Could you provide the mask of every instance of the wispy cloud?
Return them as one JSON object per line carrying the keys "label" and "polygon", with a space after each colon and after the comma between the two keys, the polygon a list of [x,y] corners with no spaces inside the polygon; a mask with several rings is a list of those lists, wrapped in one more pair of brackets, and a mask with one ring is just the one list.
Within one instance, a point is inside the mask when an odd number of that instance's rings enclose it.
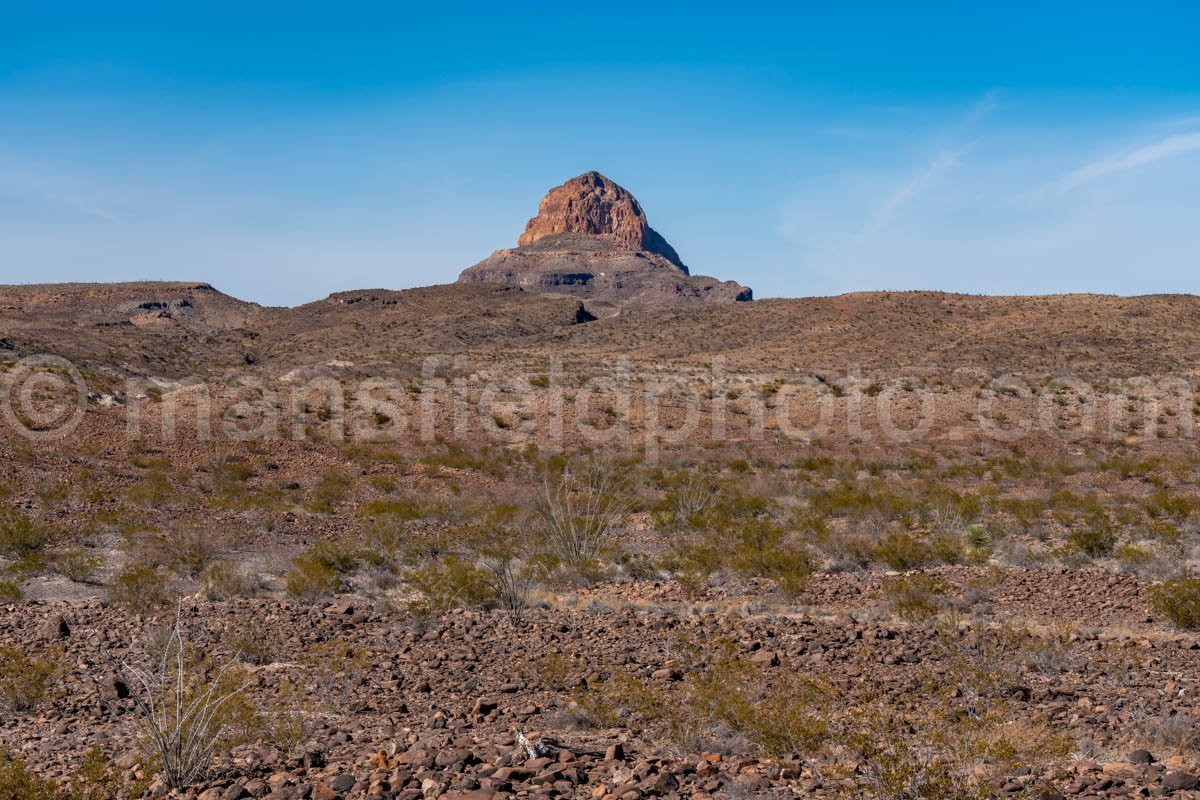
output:
{"label": "wispy cloud", "polygon": [[990,90],[970,106],[960,120],[942,133],[938,138],[950,143],[939,150],[930,161],[923,166],[904,183],[884,198],[877,208],[868,228],[875,229],[887,226],[904,206],[923,193],[935,187],[958,164],[964,148],[954,146],[954,142],[961,140],[963,136],[993,113],[999,107],[999,96],[997,90]]}
{"label": "wispy cloud", "polygon": [[937,154],[935,158],[905,184],[884,199],[876,211],[871,226],[875,228],[887,226],[900,208],[935,184],[955,166],[958,161],[958,154],[947,150]]}
{"label": "wispy cloud", "polygon": [[993,113],[1000,106],[1000,95],[998,90],[992,89],[986,92],[977,102],[972,105],[958,127],[958,132],[962,132],[972,127]]}
{"label": "wispy cloud", "polygon": [[1068,191],[1095,180],[1195,151],[1200,149],[1200,131],[1169,136],[1151,144],[1142,146],[1135,149],[1096,160],[1072,171],[1054,183],[1054,188],[1060,191]]}

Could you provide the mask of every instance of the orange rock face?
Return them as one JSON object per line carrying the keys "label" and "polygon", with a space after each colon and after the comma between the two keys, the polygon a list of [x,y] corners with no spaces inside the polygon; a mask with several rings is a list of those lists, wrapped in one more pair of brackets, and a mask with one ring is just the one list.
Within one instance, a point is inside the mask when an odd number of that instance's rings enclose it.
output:
{"label": "orange rock face", "polygon": [[686,271],[675,250],[648,225],[644,211],[630,192],[597,172],[590,171],[550,190],[540,203],[538,215],[530,220],[518,241],[519,246],[529,245],[544,237],[557,234],[570,233],[598,236],[631,250],[658,253]]}
{"label": "orange rock face", "polygon": [[501,284],[526,290],[575,297],[588,302],[591,309],[699,302],[749,301],[754,297],[750,289],[735,282],[690,274],[671,245],[648,225],[644,211],[629,191],[593,170],[550,190],[541,202],[538,215],[529,221],[515,248],[500,250],[461,273],[459,283]]}

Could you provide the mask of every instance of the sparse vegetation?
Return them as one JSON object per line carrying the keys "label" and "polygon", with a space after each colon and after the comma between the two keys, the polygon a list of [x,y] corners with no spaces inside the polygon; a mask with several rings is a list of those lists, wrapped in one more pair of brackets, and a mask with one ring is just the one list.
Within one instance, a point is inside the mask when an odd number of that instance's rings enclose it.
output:
{"label": "sparse vegetation", "polygon": [[24,648],[4,646],[0,648],[0,700],[8,711],[20,713],[33,710],[46,695],[52,679],[60,669],[58,654],[28,651]]}
{"label": "sparse vegetation", "polygon": [[1152,607],[1177,627],[1183,629],[1200,629],[1200,579],[1181,577],[1149,587],[1148,594]]}
{"label": "sparse vegetation", "polygon": [[285,576],[286,591],[292,597],[309,603],[342,590],[345,584],[345,577],[360,564],[360,557],[353,549],[329,540],[321,540],[293,559],[291,568]]}
{"label": "sparse vegetation", "polygon": [[907,620],[916,622],[928,620],[936,615],[945,605],[945,599],[949,588],[943,580],[931,575],[918,573],[885,578],[880,582],[883,595],[897,615]]}
{"label": "sparse vegetation", "polygon": [[205,776],[216,753],[231,743],[230,735],[235,732],[238,704],[246,685],[244,678],[229,665],[220,666],[210,675],[205,675],[188,653],[178,621],[172,628],[161,653],[146,668],[125,663],[123,669],[138,711],[138,719],[147,755],[159,769],[168,787],[174,789],[188,788]]}
{"label": "sparse vegetation", "polygon": [[173,605],[178,595],[173,591],[168,578],[158,567],[134,561],[124,565],[108,584],[106,592],[108,601],[132,612],[145,614],[161,612]]}
{"label": "sparse vegetation", "polygon": [[[1200,630],[1200,581],[1181,572],[1200,553],[1200,456],[1149,429],[1200,414],[1194,395],[1143,420],[1149,403],[1114,401],[1127,418],[1067,444],[1043,436],[1011,442],[975,430],[1015,430],[1038,415],[1038,398],[1063,363],[1039,341],[1016,366],[1028,387],[996,387],[972,365],[1014,365],[991,326],[1024,336],[984,298],[898,295],[872,299],[870,325],[844,328],[845,310],[866,301],[841,297],[836,315],[810,300],[812,317],[777,316],[772,302],[755,311],[788,333],[738,331],[739,312],[707,307],[703,338],[662,334],[663,320],[694,334],[692,312],[671,307],[565,330],[544,322],[560,312],[528,293],[498,292],[488,303],[524,298],[518,327],[491,307],[437,288],[422,303],[466,302],[471,326],[455,338],[410,305],[420,293],[376,293],[308,307],[305,332],[284,349],[257,339],[256,319],[294,313],[260,308],[242,330],[195,333],[181,317],[144,364],[171,375],[196,368],[219,404],[233,365],[259,358],[265,375],[329,372],[347,389],[370,366],[396,372],[405,410],[315,397],[290,436],[239,442],[194,438],[183,391],[150,393],[137,441],[111,436],[111,409],[90,405],[78,438],[52,446],[0,433],[5,475],[0,485],[0,604],[31,598],[0,624],[0,698],[13,757],[0,758],[0,797],[127,800],[156,779],[211,788],[316,796],[343,773],[338,793],[355,796],[385,775],[394,794],[452,794],[510,767],[513,793],[582,793],[756,796],[788,791],[837,797],[960,800],[1095,792],[1109,778],[1117,794],[1160,796],[1167,770],[1187,770],[1200,740],[1188,693],[1197,676],[1188,631]],[[1121,298],[1072,334],[1070,366],[1097,370],[1106,351],[1126,369],[1147,339],[1135,307],[1167,300]],[[143,730],[146,761],[83,755],[87,743],[124,743],[146,687],[113,666],[123,657],[155,675],[159,722]],[[86,358],[112,362],[88,377],[122,396],[121,364],[138,364],[131,326],[109,326]],[[1064,427],[1124,390],[1115,382],[1046,393],[1046,407]],[[451,405],[532,373],[538,404],[505,403],[456,420]],[[876,412],[891,401],[900,428],[928,401],[937,417],[925,438],[901,443],[878,434]],[[193,643],[180,674],[160,620],[181,596]],[[632,404],[605,388],[617,373],[602,362],[619,338],[631,356]],[[665,385],[660,423],[685,437],[651,436],[640,388]],[[429,345],[470,341],[462,360],[435,358],[434,382],[416,376]],[[515,354],[491,337],[499,332],[568,354],[563,373],[529,348]],[[559,389],[564,436],[551,443],[534,430]],[[295,412],[263,388],[232,416]],[[585,446],[573,430],[578,416],[627,437]],[[965,333],[953,357],[926,329],[946,330],[943,315]],[[598,747],[621,742],[614,759],[560,755],[555,750]],[[1143,745],[1164,768],[1112,764]],[[553,761],[526,778],[519,762],[525,747]],[[372,434],[372,441],[338,441],[341,417]],[[781,435],[785,405],[811,436]],[[1060,300],[1009,301],[1043,316]],[[159,433],[160,414],[177,412],[175,440]],[[897,352],[913,363],[913,378],[895,375]],[[857,373],[827,373],[848,352]],[[715,381],[706,360],[726,358],[727,373]],[[678,427],[695,402],[701,410],[694,428]],[[723,403],[725,434],[708,430]],[[925,348],[882,353],[899,339]],[[987,339],[972,338],[972,325],[987,318]],[[643,348],[664,356],[651,375]],[[863,329],[888,340],[862,348]]]}
{"label": "sparse vegetation", "polygon": [[555,475],[547,475],[543,484],[539,507],[537,532],[546,551],[560,562],[573,570],[582,570],[595,561],[612,542],[631,506],[631,490],[620,474],[616,465],[607,461],[594,459],[579,466],[574,472],[569,469]]}

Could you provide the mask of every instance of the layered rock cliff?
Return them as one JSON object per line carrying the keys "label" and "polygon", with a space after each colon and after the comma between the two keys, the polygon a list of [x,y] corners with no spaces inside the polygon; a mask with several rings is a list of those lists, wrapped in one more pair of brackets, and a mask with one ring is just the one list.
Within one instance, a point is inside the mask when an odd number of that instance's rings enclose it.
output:
{"label": "layered rock cliff", "polygon": [[550,191],[541,202],[538,215],[529,221],[515,248],[500,250],[460,274],[459,283],[500,283],[535,291],[568,295],[615,306],[707,301],[716,302],[752,300],[752,290],[735,282],[691,275],[673,247],[648,224],[644,211],[630,192],[594,170],[572,179]]}

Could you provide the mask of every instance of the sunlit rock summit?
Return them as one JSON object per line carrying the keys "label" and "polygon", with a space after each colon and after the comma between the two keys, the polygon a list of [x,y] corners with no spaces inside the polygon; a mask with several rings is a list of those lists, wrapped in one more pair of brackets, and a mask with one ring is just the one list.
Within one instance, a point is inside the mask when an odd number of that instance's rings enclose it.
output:
{"label": "sunlit rock summit", "polygon": [[593,305],[608,304],[618,306],[704,302],[751,301],[752,290],[735,282],[691,275],[674,248],[649,225],[642,207],[629,191],[593,170],[550,190],[540,203],[538,215],[529,221],[515,248],[500,250],[460,274],[459,283],[496,283],[588,299]]}

